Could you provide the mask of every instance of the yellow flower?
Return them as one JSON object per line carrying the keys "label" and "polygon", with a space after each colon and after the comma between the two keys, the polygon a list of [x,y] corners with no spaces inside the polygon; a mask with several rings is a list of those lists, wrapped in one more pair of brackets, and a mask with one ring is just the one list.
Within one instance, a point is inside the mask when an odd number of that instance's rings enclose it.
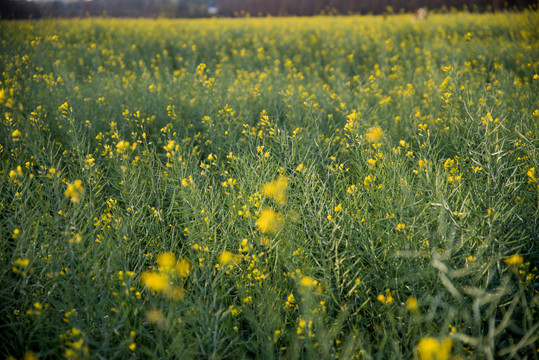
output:
{"label": "yellow flower", "polygon": [[176,265],[176,270],[177,274],[181,277],[187,277],[191,269],[191,265],[188,259],[183,258],[179,260],[178,261]]}
{"label": "yellow flower", "polygon": [[15,137],[20,137],[22,135],[21,132],[17,129],[12,132],[12,137],[17,138]]}
{"label": "yellow flower", "polygon": [[29,259],[19,259],[21,258],[17,259],[14,262],[15,265],[21,267],[27,267],[29,264]]}
{"label": "yellow flower", "polygon": [[155,272],[145,272],[142,276],[142,281],[146,287],[153,291],[160,292],[165,292],[168,288],[168,277],[164,274],[159,273]]}
{"label": "yellow flower", "polygon": [[505,258],[505,263],[510,266],[518,266],[522,265],[523,261],[523,257],[521,255],[517,254],[516,254],[509,257]]}
{"label": "yellow flower", "polygon": [[232,253],[228,251],[225,251],[218,256],[218,260],[221,265],[225,265],[233,261],[233,255]]}
{"label": "yellow flower", "polygon": [[388,289],[386,291],[386,295],[382,294],[379,294],[377,297],[378,301],[379,301],[384,304],[389,304],[393,303],[394,299],[392,295],[394,294],[394,290],[393,292]]}
{"label": "yellow flower", "polygon": [[341,211],[342,207],[341,203],[339,203],[334,209],[335,212],[337,212]]}
{"label": "yellow flower", "polygon": [[122,153],[128,149],[129,149],[130,145],[130,143],[126,141],[121,140],[121,141],[116,144],[116,150],[118,153]]}
{"label": "yellow flower", "polygon": [[15,170],[11,170],[9,174],[9,177],[12,178],[19,176],[23,176],[22,168],[21,166],[17,166],[16,171]]}
{"label": "yellow flower", "polygon": [[136,343],[131,343],[129,346],[129,348],[131,351],[135,351],[136,349]]}
{"label": "yellow flower", "polygon": [[265,195],[274,199],[277,203],[283,204],[286,200],[286,196],[285,192],[287,187],[288,181],[287,177],[280,175],[278,179],[272,182],[266,184],[262,186],[262,191]]}
{"label": "yellow flower", "polygon": [[173,140],[169,140],[167,145],[163,148],[168,152],[172,152],[171,151],[175,150],[175,141]]}
{"label": "yellow flower", "polygon": [[81,194],[85,193],[84,192],[84,189],[82,185],[82,181],[80,180],[75,180],[74,183],[68,183],[68,186],[64,194],[65,194],[66,197],[70,197],[72,202],[76,203],[80,202]]}
{"label": "yellow flower", "polygon": [[406,301],[406,305],[409,310],[413,312],[417,311],[418,307],[418,302],[416,298],[412,296],[410,296]]}
{"label": "yellow flower", "polygon": [[431,337],[427,337],[420,340],[417,345],[418,354],[419,360],[432,360],[436,359],[437,355],[440,345],[437,339]]}
{"label": "yellow flower", "polygon": [[157,260],[158,266],[160,271],[165,272],[171,271],[173,267],[174,267],[176,262],[176,258],[174,254],[170,252],[165,252],[167,253],[162,253],[157,256]]}
{"label": "yellow flower", "polygon": [[24,354],[23,359],[24,360],[38,360],[38,356],[34,353],[32,351],[28,351]]}
{"label": "yellow flower", "polygon": [[379,141],[383,136],[383,132],[380,126],[376,126],[369,128],[366,134],[366,140],[371,143],[375,143]]}
{"label": "yellow flower", "polygon": [[418,355],[419,360],[448,360],[450,357],[452,346],[452,340],[449,338],[445,338],[441,343],[438,339],[431,337],[427,337],[420,340],[417,345]]}
{"label": "yellow flower", "polygon": [[367,186],[374,180],[377,178],[375,177],[371,177],[373,176],[369,175],[364,178],[364,185]]}
{"label": "yellow flower", "polygon": [[166,291],[166,295],[173,299],[177,301],[183,299],[185,296],[185,291],[183,288],[179,287],[175,287],[171,289],[169,289]]}
{"label": "yellow flower", "polygon": [[151,310],[146,313],[146,318],[149,323],[154,324],[163,325],[165,322],[165,318],[161,310],[155,309]]}
{"label": "yellow flower", "polygon": [[266,208],[261,211],[259,218],[256,223],[257,227],[264,233],[276,233],[280,231],[284,222],[284,218],[273,210],[269,208]]}
{"label": "yellow flower", "polygon": [[296,169],[296,171],[301,172],[303,171],[304,167],[304,166],[301,162],[301,165],[300,163]]}
{"label": "yellow flower", "polygon": [[535,176],[535,169],[536,168],[532,167],[528,170],[527,174],[529,178],[528,183],[531,183],[538,182],[537,178]]}
{"label": "yellow flower", "polygon": [[406,225],[402,223],[400,223],[396,226],[395,230],[398,231],[400,231],[405,229]]}
{"label": "yellow flower", "polygon": [[307,288],[309,288],[315,285],[315,284],[314,280],[310,277],[309,276],[305,276],[301,278],[300,283],[301,286]]}

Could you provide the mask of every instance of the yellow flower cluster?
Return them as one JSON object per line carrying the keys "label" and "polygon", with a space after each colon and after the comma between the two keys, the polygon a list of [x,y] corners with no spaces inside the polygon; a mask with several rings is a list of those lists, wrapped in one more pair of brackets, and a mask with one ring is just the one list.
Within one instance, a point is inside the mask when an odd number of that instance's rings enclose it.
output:
{"label": "yellow flower cluster", "polygon": [[175,300],[181,300],[185,295],[185,290],[181,287],[174,284],[176,278],[186,278],[191,270],[191,265],[189,261],[184,258],[177,260],[175,255],[169,251],[165,253],[162,253],[157,256],[158,271],[148,271],[143,273],[141,279],[142,283],[149,289],[152,291],[161,293]]}
{"label": "yellow flower cluster", "polygon": [[282,228],[284,221],[284,217],[270,208],[264,208],[261,212],[256,224],[260,230],[264,233],[278,233]]}
{"label": "yellow flower cluster", "polygon": [[384,134],[381,127],[379,126],[376,126],[369,128],[366,133],[365,138],[369,143],[377,143],[383,138]]}
{"label": "yellow flower cluster", "polygon": [[417,352],[419,360],[447,360],[450,358],[452,347],[452,341],[450,338],[446,338],[440,342],[438,339],[431,337],[427,337],[420,340],[417,345]]}
{"label": "yellow flower cluster", "polygon": [[505,258],[505,263],[510,266],[518,266],[522,265],[523,261],[523,257],[521,255],[517,254],[516,254],[509,257]]}
{"label": "yellow flower cluster", "polygon": [[67,184],[67,188],[64,193],[66,197],[69,197],[72,202],[75,203],[79,203],[82,195],[84,194],[84,188],[82,185],[82,181],[78,179],[73,182],[74,183],[69,183]]}
{"label": "yellow flower cluster", "polygon": [[[288,183],[288,178],[281,175],[275,181],[264,184],[261,189],[263,194],[273,199],[280,204],[284,204],[286,200],[286,190]],[[302,169],[298,170],[299,171]]]}
{"label": "yellow flower cluster", "polygon": [[[284,217],[280,214],[272,209],[267,207],[262,209],[256,222],[257,226],[261,232],[275,234],[282,230],[284,222]],[[261,190],[263,194],[271,198],[280,204],[284,204],[286,200],[286,191],[288,184],[288,178],[284,176],[280,175],[275,181],[264,184]]]}

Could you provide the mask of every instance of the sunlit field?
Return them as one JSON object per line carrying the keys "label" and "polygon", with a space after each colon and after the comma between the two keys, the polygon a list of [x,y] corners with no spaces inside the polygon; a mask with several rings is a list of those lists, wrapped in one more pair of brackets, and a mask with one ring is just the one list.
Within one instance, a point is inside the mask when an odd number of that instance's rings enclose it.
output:
{"label": "sunlit field", "polygon": [[0,359],[139,359],[439,359],[538,359],[539,320],[539,13],[431,15],[415,22],[413,16],[213,19],[191,20],[122,20],[106,19],[0,22]]}

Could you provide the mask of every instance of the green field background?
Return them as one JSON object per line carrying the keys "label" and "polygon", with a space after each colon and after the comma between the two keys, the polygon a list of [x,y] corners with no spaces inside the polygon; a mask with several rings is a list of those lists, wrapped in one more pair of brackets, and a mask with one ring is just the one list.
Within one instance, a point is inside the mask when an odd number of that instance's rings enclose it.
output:
{"label": "green field background", "polygon": [[419,20],[409,15],[289,18],[166,20],[89,19],[0,22],[0,221],[0,358],[124,358],[294,359],[454,359],[538,359],[539,259],[539,17],[536,11],[516,13],[431,15]]}

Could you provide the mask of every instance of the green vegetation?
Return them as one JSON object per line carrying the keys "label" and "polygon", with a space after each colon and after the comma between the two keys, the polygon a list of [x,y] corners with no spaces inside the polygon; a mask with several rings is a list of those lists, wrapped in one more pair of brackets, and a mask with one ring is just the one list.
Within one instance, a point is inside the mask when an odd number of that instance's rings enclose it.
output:
{"label": "green vegetation", "polygon": [[1,22],[0,139],[0,356],[20,358],[240,358],[439,359],[494,358],[537,359],[539,291],[539,215],[539,28],[537,11],[517,14],[477,15],[464,14],[436,15],[414,22],[411,16],[193,20],[56,20],[36,22]]}

